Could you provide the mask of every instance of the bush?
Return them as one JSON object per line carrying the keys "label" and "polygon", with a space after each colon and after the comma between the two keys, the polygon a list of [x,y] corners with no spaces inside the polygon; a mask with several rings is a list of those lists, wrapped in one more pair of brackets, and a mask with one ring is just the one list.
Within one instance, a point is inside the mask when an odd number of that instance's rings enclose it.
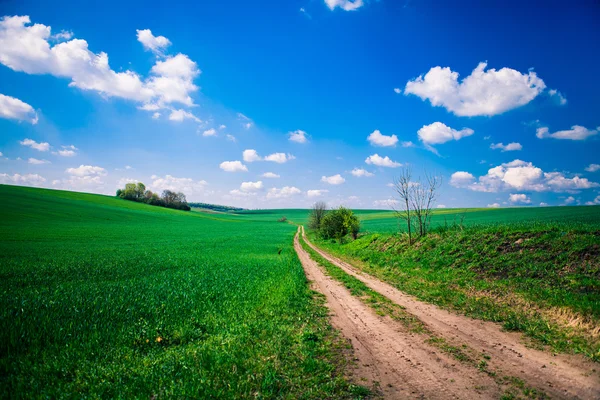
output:
{"label": "bush", "polygon": [[321,221],[319,232],[322,238],[327,239],[336,238],[340,243],[346,235],[351,234],[354,240],[356,239],[360,230],[360,222],[357,216],[350,210],[344,207],[340,207],[337,209],[331,211],[324,215]]}
{"label": "bush", "polygon": [[283,216],[279,219],[278,218],[278,222],[287,222],[287,217]]}
{"label": "bush", "polygon": [[118,189],[116,193],[117,197],[127,200],[145,203],[151,205],[177,209],[186,211],[190,211],[191,209],[187,202],[184,194],[180,192],[176,193],[168,190],[163,191],[162,196],[147,190],[144,184],[140,182],[136,183],[127,183],[124,189]]}

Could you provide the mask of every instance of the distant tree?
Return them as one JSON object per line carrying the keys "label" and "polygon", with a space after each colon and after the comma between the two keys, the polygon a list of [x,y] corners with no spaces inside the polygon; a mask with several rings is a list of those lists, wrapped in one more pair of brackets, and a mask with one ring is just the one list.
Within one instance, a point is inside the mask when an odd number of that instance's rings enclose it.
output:
{"label": "distant tree", "polygon": [[394,178],[394,189],[399,197],[401,207],[395,210],[398,218],[406,221],[409,240],[409,244],[412,244],[412,236],[411,227],[412,223],[411,210],[412,185],[411,178],[412,174],[410,168],[404,168],[398,178]]}
{"label": "distant tree", "polygon": [[316,230],[320,229],[322,221],[327,212],[327,204],[322,201],[317,201],[312,207],[309,213],[308,221],[308,225],[309,229]]}
{"label": "distant tree", "polygon": [[350,233],[354,239],[356,239],[360,230],[360,222],[357,216],[350,210],[344,207],[340,207],[329,212],[322,218],[319,232],[324,239],[336,238],[340,243],[344,237]]}
{"label": "distant tree", "polygon": [[166,207],[188,211],[192,208],[188,205],[185,194],[181,192],[175,192],[168,190],[164,190],[161,196],[147,189],[143,183],[140,182],[136,183],[127,183],[124,189],[118,189],[116,193],[118,197],[128,200],[145,203],[151,205]]}

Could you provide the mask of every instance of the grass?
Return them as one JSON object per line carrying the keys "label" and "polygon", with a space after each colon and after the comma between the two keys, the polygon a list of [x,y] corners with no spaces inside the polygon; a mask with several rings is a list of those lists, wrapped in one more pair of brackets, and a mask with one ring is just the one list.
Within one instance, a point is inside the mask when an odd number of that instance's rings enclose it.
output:
{"label": "grass", "polygon": [[323,301],[307,288],[306,279],[292,246],[293,226],[266,219],[170,210],[103,196],[0,185],[0,390],[12,398],[116,397],[153,398],[189,397],[206,398],[356,398],[367,394],[364,388],[349,384],[344,377],[345,359],[342,355],[345,345],[328,324]]}
{"label": "grass", "polygon": [[[597,222],[600,214],[600,207],[579,207],[568,210],[551,210],[550,215],[542,208],[540,217],[534,221],[508,224],[489,221],[485,225],[448,228],[440,226],[431,234],[409,247],[406,234],[370,233],[362,235],[358,240],[340,245],[330,241],[314,241],[321,247],[349,261],[369,273],[391,283],[403,291],[426,301],[478,318],[502,323],[506,329],[521,331],[534,340],[533,344],[550,346],[554,351],[581,353],[594,360],[600,361],[600,226]],[[549,221],[544,221],[543,216],[553,216]],[[563,220],[556,219],[562,214]]]}

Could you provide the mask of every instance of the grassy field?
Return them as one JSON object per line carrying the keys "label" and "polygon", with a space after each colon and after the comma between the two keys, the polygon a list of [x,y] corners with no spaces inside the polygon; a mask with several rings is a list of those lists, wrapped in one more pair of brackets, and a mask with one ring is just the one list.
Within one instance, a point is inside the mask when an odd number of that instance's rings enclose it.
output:
{"label": "grassy field", "polygon": [[328,325],[326,310],[308,289],[301,265],[291,246],[295,226],[276,222],[276,218],[182,212],[103,196],[0,185],[0,391],[14,398],[109,397],[140,398],[194,397],[201,398],[300,398],[357,397],[366,392],[343,379],[344,361],[340,354],[342,343]]}
{"label": "grassy field", "polygon": [[[550,207],[489,210],[437,210],[432,222],[434,229],[430,235],[409,246],[407,237],[391,213],[373,212],[362,213],[364,233],[355,241],[348,240],[342,244],[311,237],[319,246],[353,263],[368,272],[423,300],[482,319],[501,322],[506,329],[521,331],[533,340],[532,345],[547,345],[556,351],[581,353],[600,362],[600,207]],[[464,227],[454,225],[464,212]]]}

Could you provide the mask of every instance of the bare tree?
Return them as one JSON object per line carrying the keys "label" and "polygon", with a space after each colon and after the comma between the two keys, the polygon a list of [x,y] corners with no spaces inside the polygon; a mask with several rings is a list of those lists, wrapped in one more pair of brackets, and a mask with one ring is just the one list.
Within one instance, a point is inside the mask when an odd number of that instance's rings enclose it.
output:
{"label": "bare tree", "polygon": [[327,212],[327,204],[322,201],[317,201],[313,206],[309,214],[309,219],[308,224],[309,228],[313,230],[317,230],[321,227],[321,223],[324,217]]}
{"label": "bare tree", "polygon": [[394,189],[399,197],[400,199],[400,208],[395,210],[397,217],[406,221],[409,240],[409,244],[412,244],[412,238],[411,227],[412,223],[411,210],[412,188],[412,184],[411,180],[412,172],[410,168],[404,168],[398,178],[394,178]]}
{"label": "bare tree", "polygon": [[406,220],[409,238],[409,244],[412,244],[412,232],[413,225],[419,236],[426,236],[431,222],[433,207],[437,199],[437,192],[442,182],[441,177],[432,174],[424,173],[424,180],[420,177],[414,181],[412,179],[412,171],[408,168],[404,169],[399,177],[394,179],[394,189],[400,199],[401,209],[396,210],[397,217]]}

